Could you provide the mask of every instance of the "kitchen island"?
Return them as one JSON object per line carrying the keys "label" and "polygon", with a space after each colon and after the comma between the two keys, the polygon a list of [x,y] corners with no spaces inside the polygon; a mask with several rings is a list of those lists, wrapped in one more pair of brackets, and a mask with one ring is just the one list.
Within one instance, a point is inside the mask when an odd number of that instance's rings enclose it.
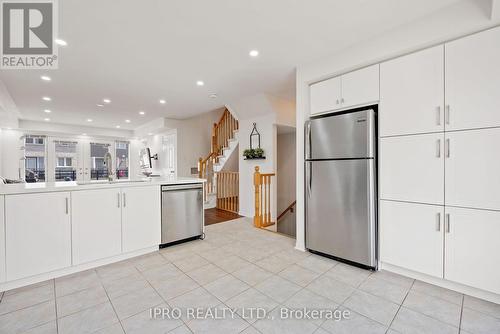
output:
{"label": "kitchen island", "polygon": [[161,239],[161,187],[167,185],[180,185],[206,182],[197,178],[152,178],[107,182],[99,181],[86,183],[70,182],[40,183],[31,183],[0,185],[0,240],[3,245],[0,249],[0,292],[119,261],[158,250]]}

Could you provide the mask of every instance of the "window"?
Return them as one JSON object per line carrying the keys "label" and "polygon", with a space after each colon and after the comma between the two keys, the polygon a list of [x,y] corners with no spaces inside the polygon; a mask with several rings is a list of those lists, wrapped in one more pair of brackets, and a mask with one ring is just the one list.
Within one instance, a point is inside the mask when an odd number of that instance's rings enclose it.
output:
{"label": "window", "polygon": [[57,167],[71,167],[72,165],[72,158],[68,157],[64,158],[65,157],[61,158],[59,158],[61,157],[57,158]]}
{"label": "window", "polygon": [[55,140],[54,143],[55,165],[55,181],[75,181],[76,179],[77,146],[77,142]]}
{"label": "window", "polygon": [[38,182],[46,182],[46,164],[45,166],[46,158],[46,148],[45,144],[46,142],[44,136],[39,136],[27,135],[24,139],[24,148],[25,168],[24,173],[25,177],[25,181],[29,183]]}
{"label": "window", "polygon": [[91,170],[91,180],[95,180],[106,179],[108,176],[108,172],[104,157],[106,153],[110,153],[110,144],[102,143],[90,143]]}
{"label": "window", "polygon": [[129,142],[117,141],[116,144],[116,177],[119,179],[129,179]]}

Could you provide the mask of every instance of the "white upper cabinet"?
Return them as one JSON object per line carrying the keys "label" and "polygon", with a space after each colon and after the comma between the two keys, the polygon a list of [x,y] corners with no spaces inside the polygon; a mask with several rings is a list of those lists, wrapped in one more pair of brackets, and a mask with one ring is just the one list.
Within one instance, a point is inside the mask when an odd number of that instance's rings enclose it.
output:
{"label": "white upper cabinet", "polygon": [[[5,235],[4,214],[4,196],[0,196],[0,245],[5,245]],[[5,247],[0,247],[0,282],[2,282],[6,280],[5,264]]]}
{"label": "white upper cabinet", "polygon": [[126,252],[157,246],[161,243],[161,216],[160,191],[158,186],[147,186],[145,187],[138,187],[122,188],[122,224],[123,246],[123,251]]}
{"label": "white upper cabinet", "polygon": [[[121,206],[122,201],[120,189],[100,189],[98,190],[76,191],[72,193],[72,208],[73,212],[72,221],[73,263],[75,265],[105,258],[120,254],[122,250],[121,235],[122,230],[121,225]],[[148,206],[143,210],[149,210]]]}
{"label": "white upper cabinet", "polygon": [[341,107],[344,108],[352,107],[365,104],[376,103],[379,99],[379,66],[378,64],[345,74],[341,77],[342,83],[342,92]]}
{"label": "white upper cabinet", "polygon": [[444,45],[436,47],[391,60],[380,65],[380,95],[379,126],[380,136],[387,136],[436,132],[444,130]]}
{"label": "white upper cabinet", "polygon": [[444,206],[425,205],[413,203],[397,202],[380,200],[380,241],[381,261],[387,263],[430,275],[443,278],[443,234]]}
{"label": "white upper cabinet", "polygon": [[446,52],[446,104],[449,108],[449,116],[446,123],[446,130],[467,129],[500,126],[500,28],[495,28],[445,44]]}
{"label": "white upper cabinet", "polygon": [[311,85],[310,88],[310,109],[311,115],[318,114],[324,112],[330,111],[341,108],[341,80],[340,76],[335,78],[330,79]]}
{"label": "white upper cabinet", "polygon": [[26,194],[18,195],[8,195],[5,199],[6,235],[6,266],[7,280],[14,280],[71,266],[71,222],[70,193],[62,192],[55,193]]}
{"label": "white upper cabinet", "polygon": [[500,294],[500,268],[498,265],[500,262],[500,244],[498,240],[500,233],[500,212],[459,208],[446,207],[446,213],[449,218],[449,228],[446,228],[445,239],[445,278],[452,281]]}
{"label": "white upper cabinet", "polygon": [[485,209],[500,210],[500,154],[498,150],[498,143],[500,143],[500,128],[495,128],[491,129],[484,129],[465,131],[450,132],[446,134],[446,158],[445,162],[446,188],[446,205]]}
{"label": "white upper cabinet", "polygon": [[375,103],[379,100],[379,65],[377,64],[337,77],[314,84],[310,86],[310,111],[311,115],[319,114],[324,112],[353,107],[366,104]]}
{"label": "white upper cabinet", "polygon": [[380,198],[382,199],[414,202],[440,205],[444,204],[444,171],[443,160],[444,134],[426,134],[396,137],[386,137],[380,139],[380,152],[379,156],[380,176]]}

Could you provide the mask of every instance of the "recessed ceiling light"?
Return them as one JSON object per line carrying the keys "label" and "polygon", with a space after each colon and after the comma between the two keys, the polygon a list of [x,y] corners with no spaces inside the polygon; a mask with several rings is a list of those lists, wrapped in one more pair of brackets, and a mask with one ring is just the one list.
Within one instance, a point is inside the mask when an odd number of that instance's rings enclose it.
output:
{"label": "recessed ceiling light", "polygon": [[124,121],[127,123],[131,123],[131,120],[127,119]]}
{"label": "recessed ceiling light", "polygon": [[149,136],[152,136],[154,134],[152,133],[148,133]]}
{"label": "recessed ceiling light", "polygon": [[61,39],[55,39],[55,43],[58,45],[63,46],[67,46],[67,42]]}
{"label": "recessed ceiling light", "polygon": [[116,128],[120,129],[118,128],[122,127],[120,125],[116,125]]}
{"label": "recessed ceiling light", "polygon": [[209,97],[213,99],[217,98],[217,94],[213,94],[209,95]]}
{"label": "recessed ceiling light", "polygon": [[49,120],[50,122],[50,118],[44,118],[44,121],[48,122]]}
{"label": "recessed ceiling light", "polygon": [[86,133],[82,133],[82,136],[86,136],[87,134]]}
{"label": "recessed ceiling light", "polygon": [[49,97],[43,97],[41,98],[45,101],[51,101],[51,98]]}
{"label": "recessed ceiling light", "polygon": [[104,105],[102,104],[97,104],[98,107],[104,107]]}
{"label": "recessed ceiling light", "polygon": [[199,86],[204,86],[204,82],[200,80],[195,83]]}
{"label": "recessed ceiling light", "polygon": [[92,122],[93,120],[89,118],[88,120],[87,118],[87,122]]}
{"label": "recessed ceiling light", "polygon": [[249,53],[250,56],[253,57],[257,57],[259,55],[259,51],[257,50],[251,50]]}
{"label": "recessed ceiling light", "polygon": [[106,98],[102,100],[104,101],[103,102],[107,104],[111,103],[111,100]]}
{"label": "recessed ceiling light", "polygon": [[159,102],[161,104],[166,104],[166,100],[162,99],[160,99]]}
{"label": "recessed ceiling light", "polygon": [[145,112],[143,111],[139,111],[140,116],[141,115],[145,115]]}
{"label": "recessed ceiling light", "polygon": [[44,75],[40,77],[42,78],[41,79],[45,81],[51,81],[51,78],[48,76]]}
{"label": "recessed ceiling light", "polygon": [[47,113],[51,113],[51,110],[47,109],[45,109],[44,112]]}

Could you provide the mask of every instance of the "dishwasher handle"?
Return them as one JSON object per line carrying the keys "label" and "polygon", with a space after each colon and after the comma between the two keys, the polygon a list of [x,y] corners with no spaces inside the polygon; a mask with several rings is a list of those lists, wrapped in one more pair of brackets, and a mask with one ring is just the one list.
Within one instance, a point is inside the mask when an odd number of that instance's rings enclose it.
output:
{"label": "dishwasher handle", "polygon": [[203,184],[187,184],[183,185],[167,186],[162,186],[161,189],[162,192],[167,191],[186,190],[194,190],[203,189]]}

